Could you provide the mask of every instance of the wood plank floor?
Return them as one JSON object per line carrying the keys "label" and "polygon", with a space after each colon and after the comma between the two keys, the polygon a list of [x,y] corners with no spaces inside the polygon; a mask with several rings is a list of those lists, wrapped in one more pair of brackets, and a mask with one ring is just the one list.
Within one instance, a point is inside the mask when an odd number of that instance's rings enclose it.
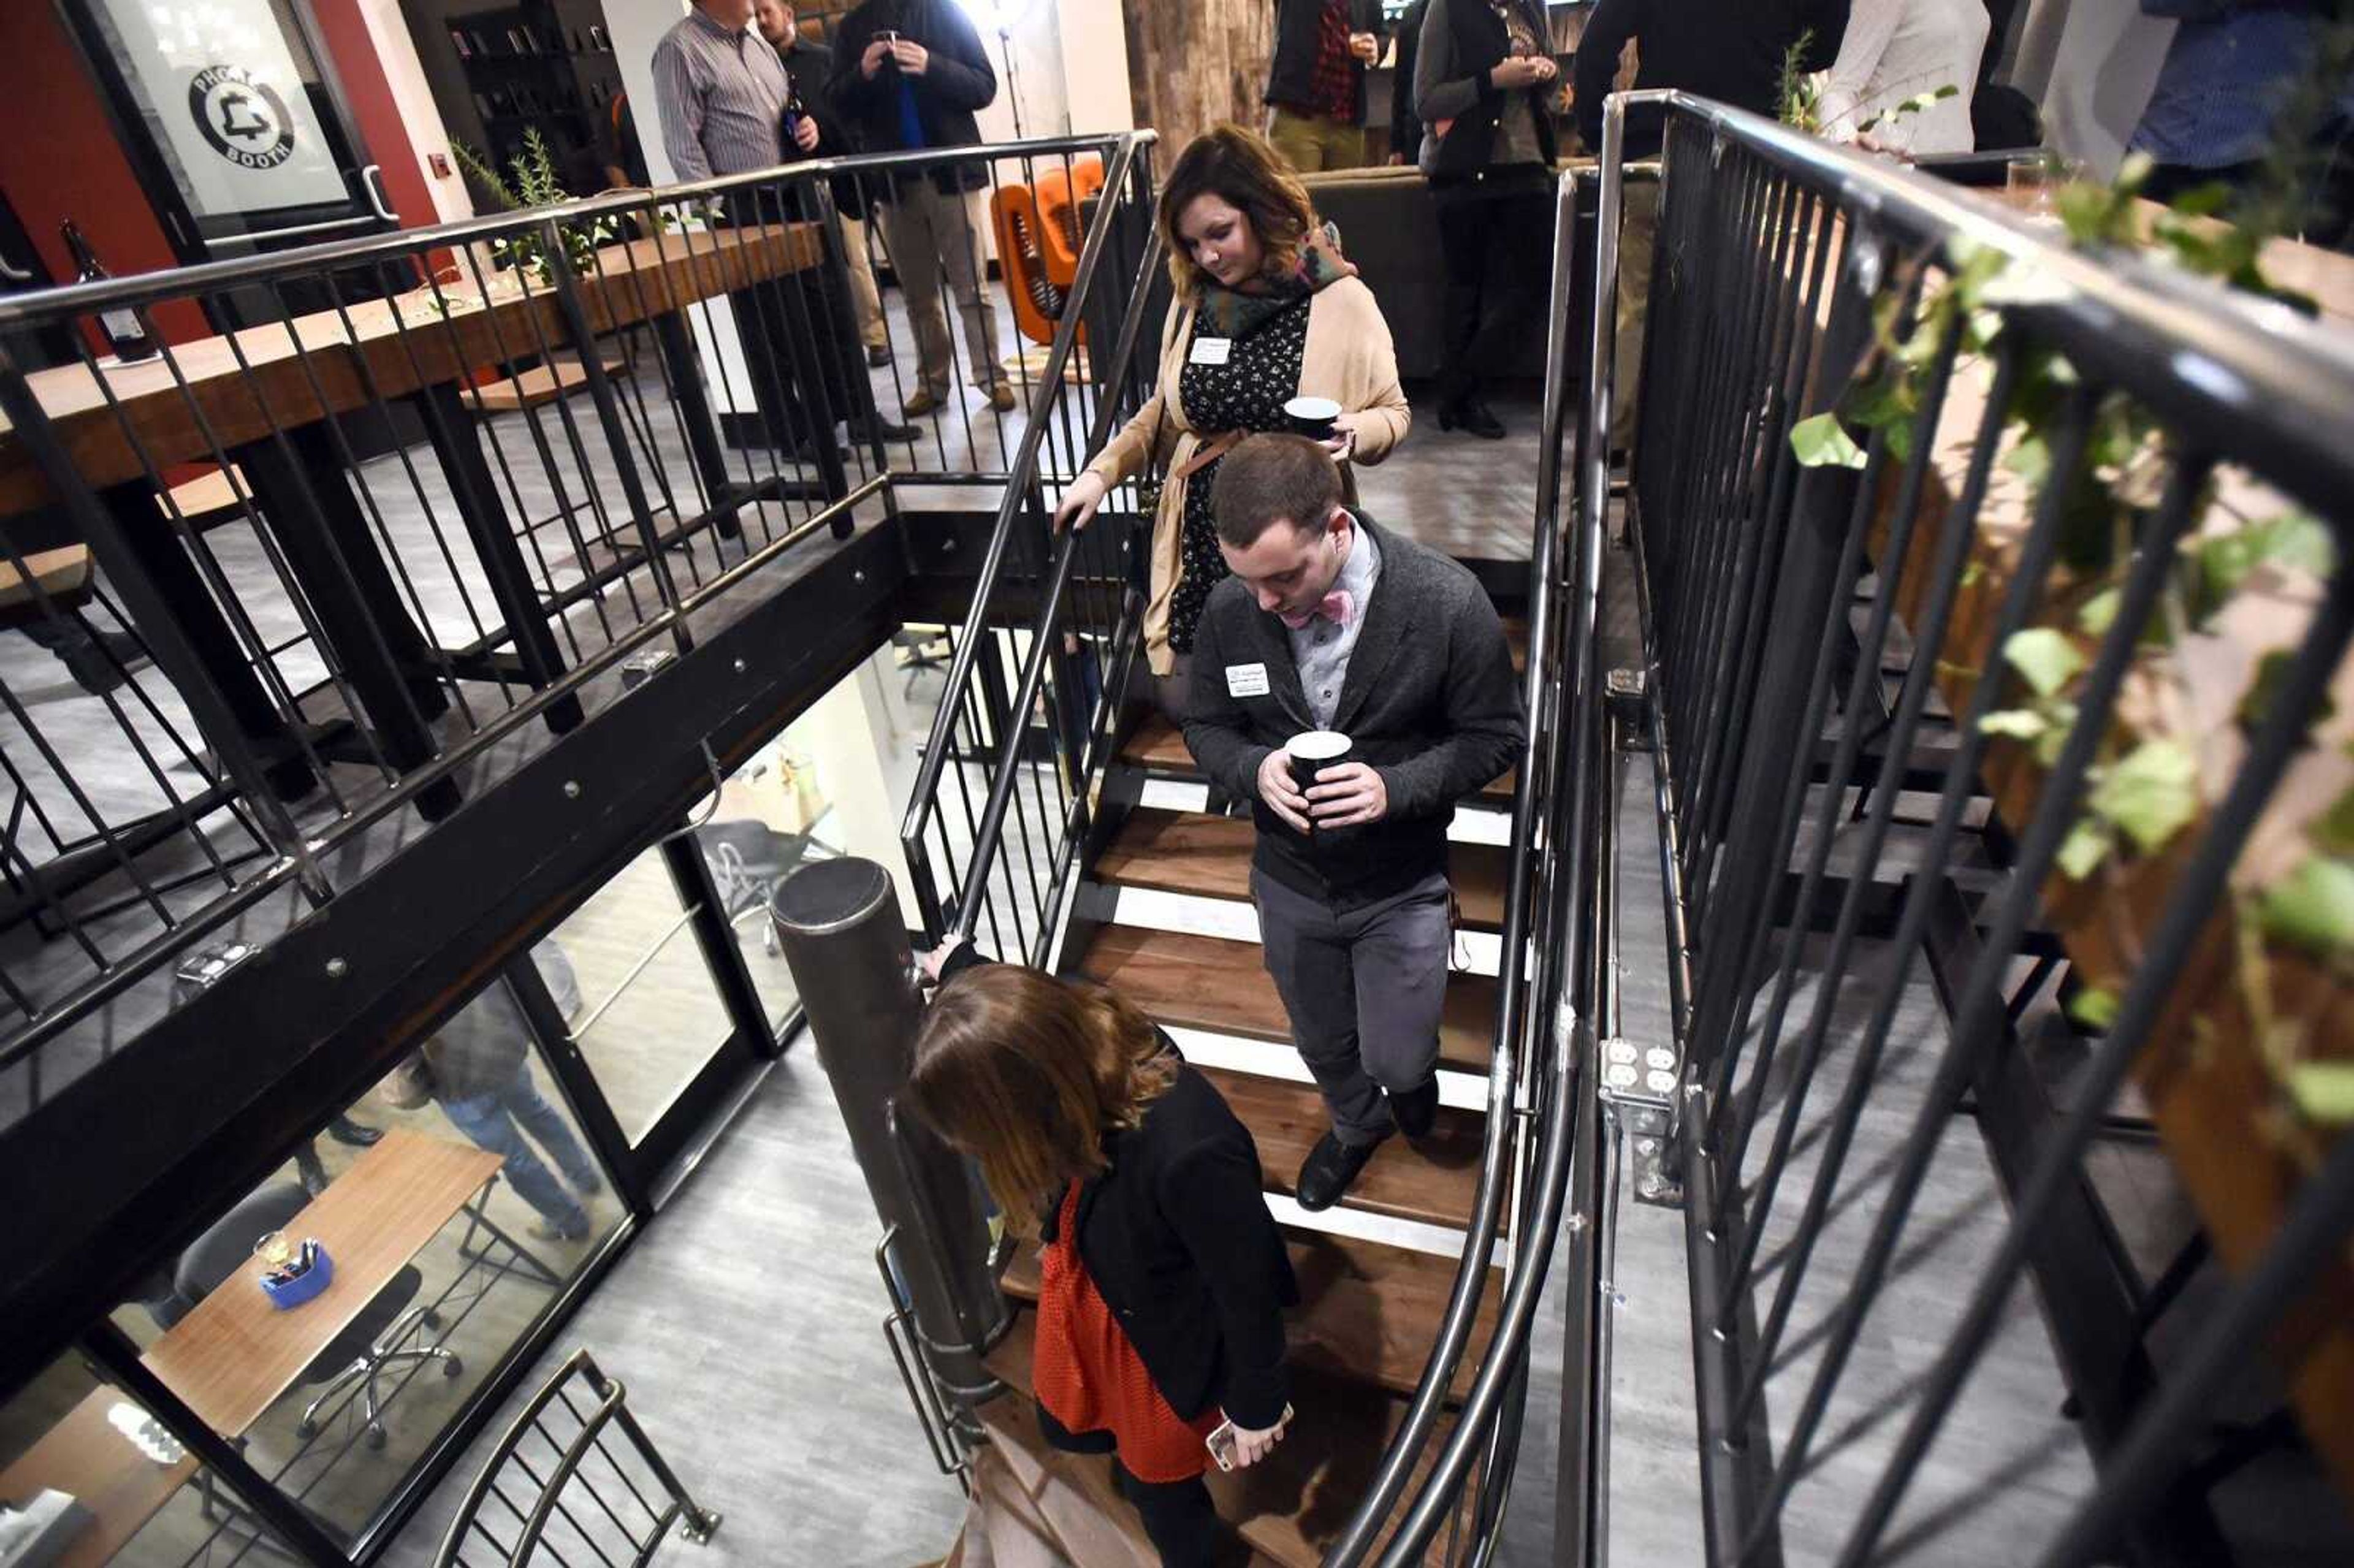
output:
{"label": "wood plank floor", "polygon": [[[1256,944],[1139,927],[1101,927],[1077,962],[1078,973],[1118,990],[1160,1023],[1285,1044],[1290,1040],[1288,1019]],[[1492,1056],[1497,986],[1494,977],[1458,972],[1450,975],[1440,1030],[1440,1065],[1484,1075]]]}
{"label": "wood plank floor", "polygon": [[[1239,901],[1249,899],[1249,865],[1257,831],[1249,820],[1145,808],[1134,811],[1115,840],[1097,860],[1094,874],[1099,881],[1114,885]],[[1458,843],[1451,845],[1450,873],[1466,928],[1490,932],[1500,930],[1510,852],[1500,846]]]}

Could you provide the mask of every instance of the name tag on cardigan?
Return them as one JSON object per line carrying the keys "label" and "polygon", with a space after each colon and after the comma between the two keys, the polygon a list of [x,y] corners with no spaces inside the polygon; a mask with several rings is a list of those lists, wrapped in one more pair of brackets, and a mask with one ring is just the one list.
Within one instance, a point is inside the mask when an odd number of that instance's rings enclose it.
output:
{"label": "name tag on cardigan", "polygon": [[1225,674],[1230,697],[1240,698],[1267,695],[1271,689],[1266,665],[1261,662],[1248,664],[1226,666]]}
{"label": "name tag on cardigan", "polygon": [[1232,340],[1228,338],[1197,336],[1193,340],[1188,363],[1200,366],[1221,366],[1228,363],[1232,347]]}

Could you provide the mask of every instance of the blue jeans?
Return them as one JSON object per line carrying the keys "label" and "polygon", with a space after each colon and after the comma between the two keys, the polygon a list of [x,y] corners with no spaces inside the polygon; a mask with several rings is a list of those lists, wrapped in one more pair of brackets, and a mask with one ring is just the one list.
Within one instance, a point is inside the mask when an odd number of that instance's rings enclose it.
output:
{"label": "blue jeans", "polygon": [[519,1065],[513,1083],[484,1095],[440,1102],[448,1118],[471,1142],[504,1159],[504,1172],[517,1193],[559,1232],[568,1237],[586,1234],[589,1219],[582,1204],[560,1185],[522,1135],[527,1130],[577,1189],[590,1192],[601,1184],[595,1165],[559,1111],[540,1095],[525,1065]]}

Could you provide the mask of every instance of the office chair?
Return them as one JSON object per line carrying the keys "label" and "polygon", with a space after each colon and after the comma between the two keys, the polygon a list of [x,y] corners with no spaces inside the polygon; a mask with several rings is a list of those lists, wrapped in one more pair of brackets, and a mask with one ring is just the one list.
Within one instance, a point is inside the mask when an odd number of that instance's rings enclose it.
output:
{"label": "office chair", "polygon": [[[386,1443],[376,1380],[385,1369],[404,1362],[440,1361],[445,1378],[455,1379],[463,1372],[461,1358],[439,1345],[401,1346],[419,1328],[438,1328],[440,1319],[430,1308],[413,1304],[423,1277],[414,1266],[404,1266],[366,1308],[315,1357],[300,1380],[303,1384],[324,1384],[297,1423],[297,1436],[307,1440],[318,1432],[317,1415],[322,1407],[354,1383],[363,1384],[362,1405],[366,1446],[380,1449]],[[253,1244],[266,1233],[286,1229],[312,1199],[301,1185],[289,1182],[266,1187],[242,1202],[183,1251],[166,1293],[143,1302],[160,1328],[169,1329],[211,1292],[241,1273],[251,1275]]]}
{"label": "office chair", "polygon": [[[774,887],[805,860],[828,858],[831,853],[809,833],[786,833],[756,820],[732,820],[699,825],[694,832],[705,853],[727,922],[732,926],[752,914],[766,912]],[[763,950],[773,958],[779,949],[773,924],[763,926]]]}

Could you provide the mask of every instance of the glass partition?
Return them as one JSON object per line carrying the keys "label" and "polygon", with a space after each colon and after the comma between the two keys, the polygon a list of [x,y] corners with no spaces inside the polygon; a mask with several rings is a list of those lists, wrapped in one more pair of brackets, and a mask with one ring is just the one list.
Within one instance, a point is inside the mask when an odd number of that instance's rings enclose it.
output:
{"label": "glass partition", "polygon": [[479,992],[367,1094],[316,1130],[288,1160],[149,1276],[111,1317],[147,1372],[339,1543],[355,1543],[492,1372],[545,1314],[623,1216],[609,1176],[562,1097],[514,989],[503,979]]}

